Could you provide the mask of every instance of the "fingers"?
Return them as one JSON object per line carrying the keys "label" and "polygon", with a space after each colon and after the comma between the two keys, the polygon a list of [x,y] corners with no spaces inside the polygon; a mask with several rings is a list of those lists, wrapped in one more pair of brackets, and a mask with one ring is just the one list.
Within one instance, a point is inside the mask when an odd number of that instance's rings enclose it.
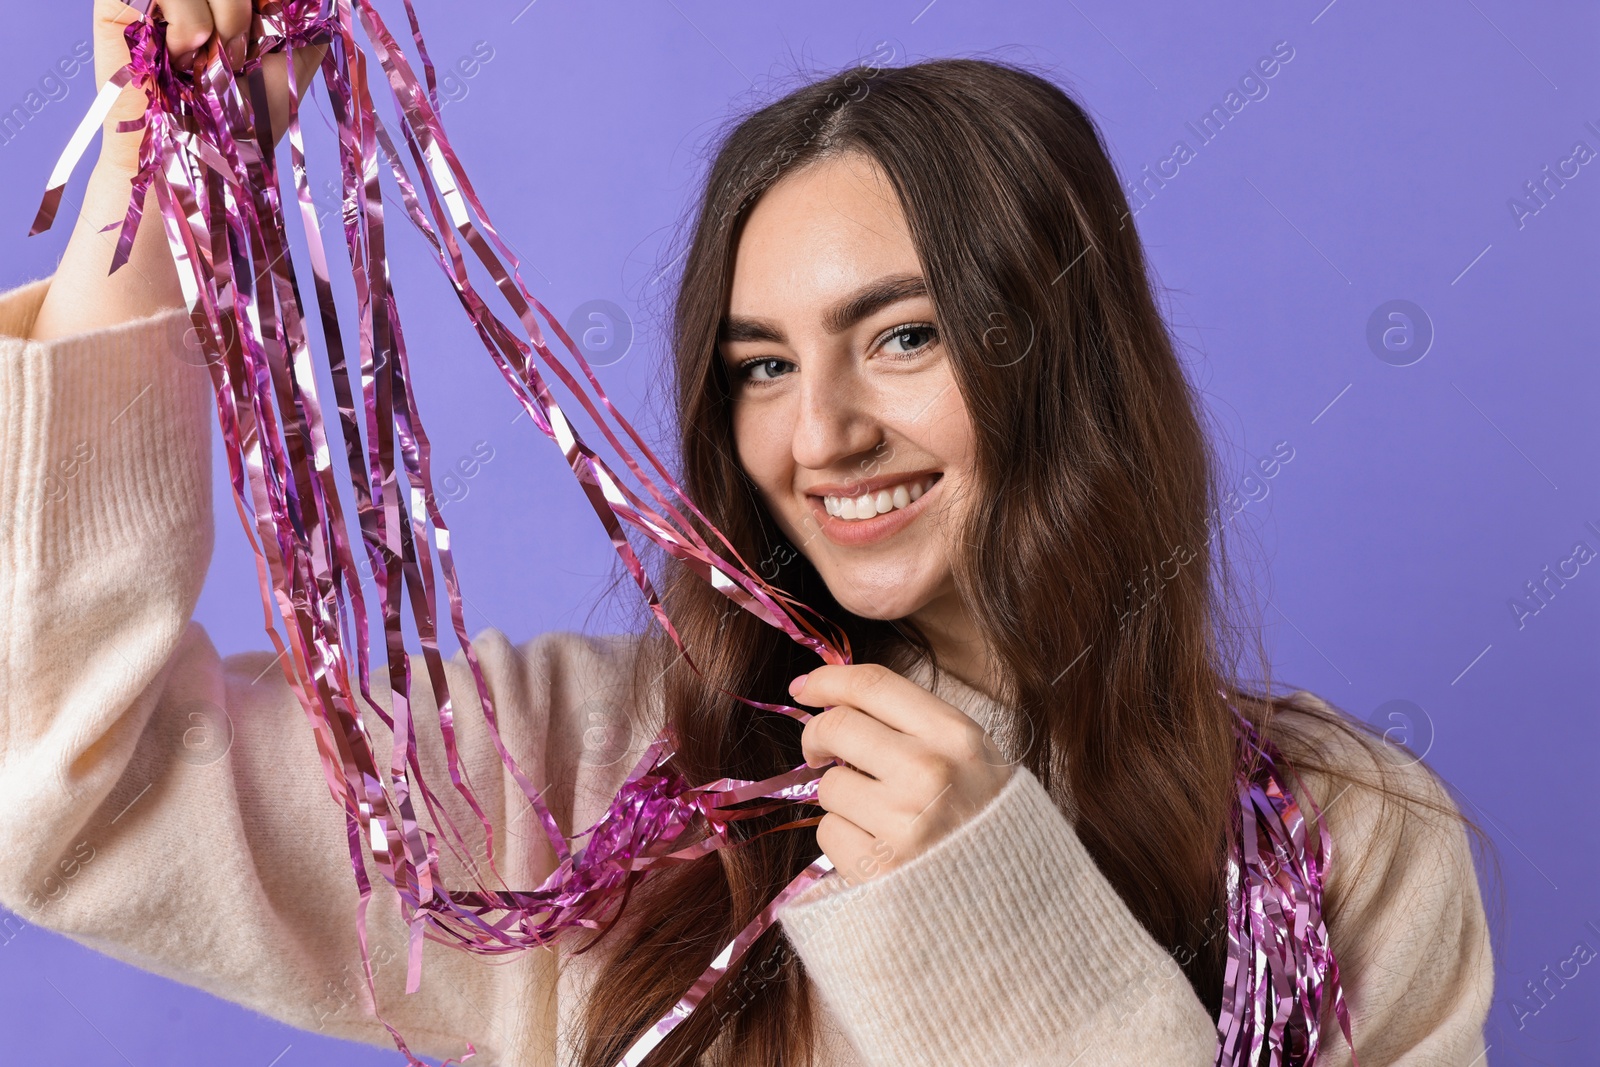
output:
{"label": "fingers", "polygon": [[863,860],[872,856],[875,843],[874,836],[838,813],[827,813],[818,824],[815,831],[818,847],[828,855],[840,877],[848,884],[852,885],[869,877],[862,872],[869,866]]}
{"label": "fingers", "polygon": [[816,715],[806,724],[801,735],[802,750],[808,766],[821,767],[836,758],[879,779],[887,778],[896,764],[902,764],[913,757],[913,739],[856,708],[838,705]]}
{"label": "fingers", "polygon": [[235,69],[242,67],[248,50],[248,34],[252,24],[253,10],[251,0],[160,0],[161,15],[166,21],[166,45],[175,65],[181,68],[191,67],[196,53],[215,37],[222,45],[230,65]]}
{"label": "fingers", "polygon": [[849,819],[856,827],[874,837],[883,837],[893,828],[883,821],[895,812],[895,808],[884,801],[882,791],[885,787],[882,783],[849,767],[837,766],[829,769],[818,781],[817,803],[829,812]]}
{"label": "fingers", "polygon": [[160,13],[166,22],[166,46],[176,65],[186,68],[192,60],[194,53],[208,41],[214,31],[214,22],[211,5],[207,0],[159,0]]}
{"label": "fingers", "polygon": [[819,707],[846,705],[863,710],[896,730],[919,737],[933,738],[948,734],[953,741],[955,732],[976,725],[965,714],[911,681],[880,665],[860,664],[856,665],[823,665],[791,683],[791,694],[798,703]]}
{"label": "fingers", "polygon": [[[220,44],[223,58],[236,73],[243,69],[255,24],[253,0],[158,0],[151,16],[159,16],[166,26],[165,42],[175,70],[193,70],[197,59]],[[121,0],[95,0],[94,28],[96,84],[100,86],[129,61],[124,29],[143,16]],[[101,151],[101,162],[114,158],[117,168],[136,167],[143,134],[139,131],[120,132],[116,127],[145,113],[146,96],[138,86],[128,85],[106,118]],[[279,137],[287,127],[290,109],[285,55],[281,52],[263,57],[271,130]],[[308,87],[327,49],[325,45],[295,49],[296,85],[301,94]]]}
{"label": "fingers", "polygon": [[243,66],[248,48],[248,34],[252,24],[253,10],[250,0],[210,0],[210,5],[215,34],[223,44],[231,66],[236,70]]}

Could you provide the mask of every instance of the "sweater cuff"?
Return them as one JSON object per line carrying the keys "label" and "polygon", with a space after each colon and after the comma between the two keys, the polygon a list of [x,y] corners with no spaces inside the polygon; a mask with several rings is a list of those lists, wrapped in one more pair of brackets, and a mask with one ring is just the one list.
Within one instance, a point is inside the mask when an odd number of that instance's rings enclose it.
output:
{"label": "sweater cuff", "polygon": [[168,309],[114,326],[41,341],[27,338],[50,282],[45,278],[0,294],[0,546],[14,566],[47,566],[157,539],[184,536],[207,560],[210,549],[210,426],[214,417],[210,375],[197,348],[186,342],[190,321],[185,309]]}
{"label": "sweater cuff", "polygon": [[971,818],[918,856],[876,878],[842,889],[832,875],[782,908],[778,917],[807,970],[868,1064],[988,1065],[1149,1063],[1210,1065],[1216,1053],[1217,1029],[1175,961],[1144,928],[1096,866],[1076,832],[1031,771],[1020,765],[998,795]]}

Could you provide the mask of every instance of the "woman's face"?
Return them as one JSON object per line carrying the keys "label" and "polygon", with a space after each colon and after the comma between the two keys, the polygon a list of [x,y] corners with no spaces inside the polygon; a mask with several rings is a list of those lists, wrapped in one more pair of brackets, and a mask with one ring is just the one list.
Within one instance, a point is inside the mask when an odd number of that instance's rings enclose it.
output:
{"label": "woman's face", "polygon": [[[973,431],[938,326],[906,219],[886,174],[865,155],[850,153],[805,166],[774,184],[752,208],[737,249],[728,311],[719,348],[733,384],[733,426],[738,458],[784,533],[815,567],[841,605],[856,615],[877,619],[904,618],[933,605],[940,613],[956,600],[951,564],[972,479]],[[760,563],[768,578],[784,557]]]}

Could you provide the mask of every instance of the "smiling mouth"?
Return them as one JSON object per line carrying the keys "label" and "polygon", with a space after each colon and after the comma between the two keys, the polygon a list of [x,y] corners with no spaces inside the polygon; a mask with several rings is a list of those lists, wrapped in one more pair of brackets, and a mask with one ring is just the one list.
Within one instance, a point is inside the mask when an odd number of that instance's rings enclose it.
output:
{"label": "smiling mouth", "polygon": [[828,494],[821,498],[825,509],[830,516],[845,522],[861,521],[906,508],[919,499],[942,477],[942,472],[929,475],[922,475],[854,496]]}

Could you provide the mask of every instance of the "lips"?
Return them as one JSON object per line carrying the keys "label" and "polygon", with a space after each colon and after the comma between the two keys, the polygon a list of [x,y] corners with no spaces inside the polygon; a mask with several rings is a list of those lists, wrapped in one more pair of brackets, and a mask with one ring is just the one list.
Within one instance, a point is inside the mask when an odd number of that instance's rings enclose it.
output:
{"label": "lips", "polygon": [[921,497],[937,481],[937,476],[922,476],[898,482],[875,491],[863,491],[856,495],[824,495],[824,506],[830,515],[846,521],[861,521],[905,507]]}
{"label": "lips", "polygon": [[814,487],[808,495],[813,515],[821,531],[830,541],[841,546],[853,547],[883,540],[907,526],[928,506],[928,498],[937,495],[942,479],[942,471],[890,475],[848,485],[825,485]]}

